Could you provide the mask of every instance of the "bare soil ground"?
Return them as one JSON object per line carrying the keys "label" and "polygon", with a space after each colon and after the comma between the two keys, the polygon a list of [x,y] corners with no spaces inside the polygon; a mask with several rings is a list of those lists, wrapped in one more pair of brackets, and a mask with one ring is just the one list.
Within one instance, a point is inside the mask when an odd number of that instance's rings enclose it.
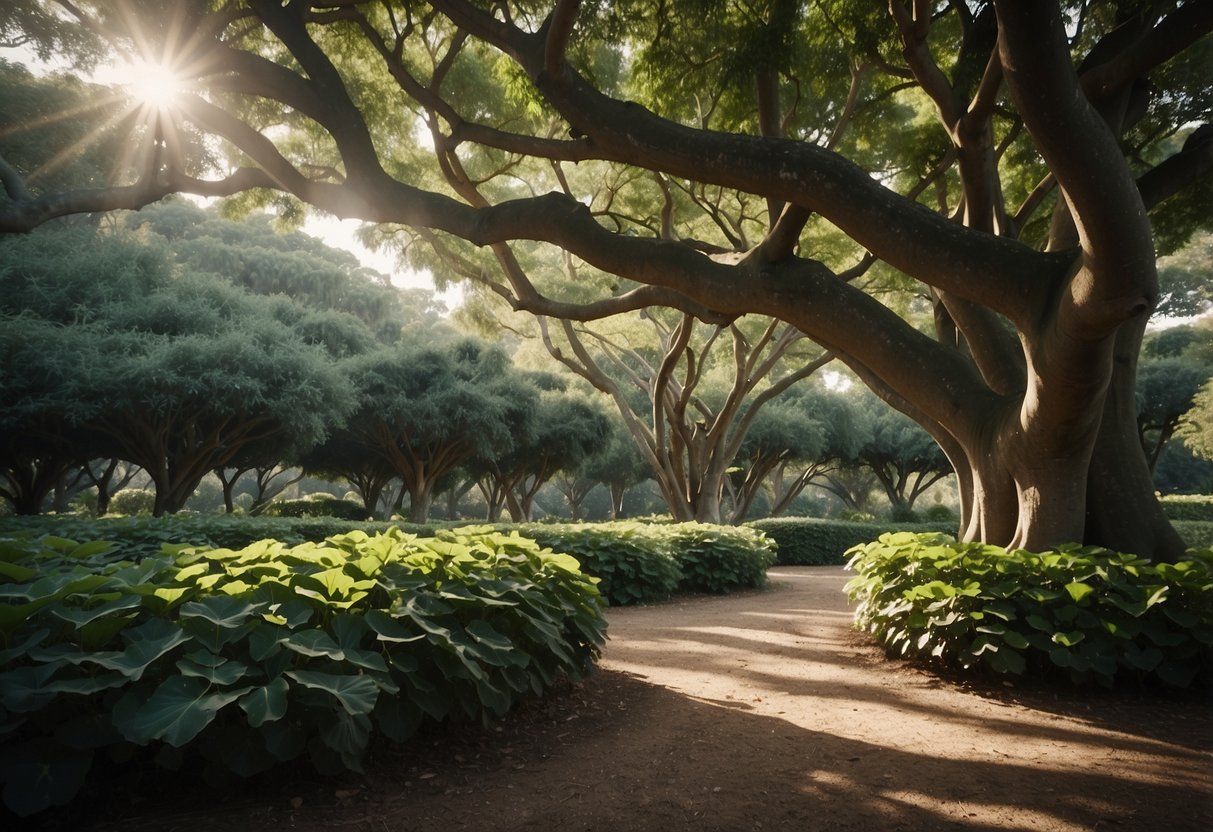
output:
{"label": "bare soil ground", "polygon": [[491,730],[467,726],[428,736],[403,749],[376,752],[364,776],[327,780],[300,771],[231,790],[222,801],[204,806],[186,778],[140,791],[141,799],[50,818],[50,828],[124,830],[347,830],[351,832],[636,830],[1099,830],[1103,832],[1213,830],[1213,708],[1207,697],[1144,692],[1075,694],[1047,687],[968,683],[886,660],[867,638],[854,632],[842,587],[849,575],[834,567],[774,568],[766,590],[609,611],[611,640],[599,673],[550,699],[527,706]]}

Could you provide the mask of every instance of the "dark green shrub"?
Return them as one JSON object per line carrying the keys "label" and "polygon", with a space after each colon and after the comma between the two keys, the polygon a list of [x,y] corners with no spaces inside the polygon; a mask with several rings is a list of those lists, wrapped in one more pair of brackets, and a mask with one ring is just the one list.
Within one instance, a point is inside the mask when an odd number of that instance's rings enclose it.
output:
{"label": "dark green shrub", "polygon": [[1123,677],[1159,680],[1173,686],[1213,683],[1213,550],[1193,550],[1182,562],[1153,564],[1137,557],[1076,545],[1038,554],[975,543],[963,544],[946,535],[897,533],[855,549],[850,565],[858,574],[846,587],[851,600],[857,602],[856,625],[874,634],[891,654],[939,661],[964,668],[981,668],[1001,674],[1064,673],[1075,683],[1097,682],[1109,686]]}
{"label": "dark green shrub", "polygon": [[940,504],[936,504],[927,508],[922,514],[923,521],[929,523],[935,523],[948,524],[953,528],[957,525],[958,519],[957,515],[950,507]]}
{"label": "dark green shrub", "polygon": [[621,521],[602,524],[537,524],[520,527],[521,533],[536,540],[542,546],[569,554],[576,558],[585,572],[600,579],[599,590],[612,606],[653,602],[669,598],[678,586],[682,572],[663,535],[656,532],[669,526],[655,526],[637,522]]}
{"label": "dark green shrub", "polygon": [[135,757],[167,765],[180,761],[182,750],[195,751],[215,770],[246,776],[306,754],[321,772],[358,769],[373,735],[403,741],[425,720],[483,719],[502,714],[521,697],[544,693],[560,676],[582,674],[600,651],[605,630],[600,594],[571,557],[542,550],[532,541],[479,529],[448,531],[426,540],[392,529],[373,538],[359,531],[293,547],[268,539],[237,550],[171,547],[138,563],[116,557],[112,544],[46,537],[34,542],[0,541],[0,668],[0,713],[5,729],[4,760],[0,767],[6,805],[23,816],[66,802],[79,790],[95,755]]}
{"label": "dark green shrub", "polygon": [[271,502],[262,512],[265,516],[294,518],[307,517],[327,517],[355,521],[363,521],[368,519],[365,507],[358,503],[327,495],[314,495],[308,498]]}
{"label": "dark green shrub", "polygon": [[1183,541],[1191,548],[1213,548],[1213,522],[1205,521],[1189,521],[1173,520],[1172,524]]}
{"label": "dark green shrub", "polygon": [[889,523],[861,523],[800,517],[782,517],[750,521],[744,525],[760,530],[774,540],[778,547],[776,564],[781,565],[844,565],[848,559],[847,551],[853,547],[873,540],[890,530],[929,531],[955,531],[955,520],[931,523],[894,525]]}
{"label": "dark green shrub", "polygon": [[109,513],[125,515],[151,514],[154,508],[155,500],[155,495],[154,491],[136,488],[126,488],[118,491],[112,495],[109,505]]}
{"label": "dark green shrub", "polygon": [[633,521],[586,524],[564,524],[546,523],[521,526],[519,531],[544,546],[576,556],[585,572],[601,579],[600,590],[613,606],[646,603],[668,598],[676,591],[722,593],[735,589],[761,586],[776,554],[774,541],[754,529],[695,523],[649,523]]}
{"label": "dark green shrub", "polygon": [[761,587],[765,582],[767,569],[775,562],[777,555],[775,541],[757,529],[696,523],[684,523],[659,528],[664,533],[682,572],[679,588],[685,591],[721,594],[737,589]]}
{"label": "dark green shrub", "polygon": [[1168,495],[1160,498],[1160,502],[1166,516],[1174,521],[1198,521],[1209,522],[1213,521],[1213,495]]}

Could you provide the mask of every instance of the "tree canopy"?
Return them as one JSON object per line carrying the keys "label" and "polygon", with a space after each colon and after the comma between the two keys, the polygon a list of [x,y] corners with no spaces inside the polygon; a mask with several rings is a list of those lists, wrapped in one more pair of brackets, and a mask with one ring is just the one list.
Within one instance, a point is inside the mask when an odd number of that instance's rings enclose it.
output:
{"label": "tree canopy", "polygon": [[324,347],[311,344],[274,315],[284,303],[251,295],[214,276],[176,272],[162,248],[115,235],[68,231],[0,241],[6,267],[0,274],[1,354],[0,393],[7,468],[11,470],[34,450],[62,465],[82,465],[93,459],[118,457],[140,465],[156,485],[156,514],[180,509],[204,475],[256,447],[261,453],[284,454],[287,447],[317,442],[348,413],[352,392]]}
{"label": "tree canopy", "polygon": [[[558,0],[389,2],[149,0],[135,4],[15,0],[0,19],[0,32],[42,48],[78,48],[157,60],[181,83],[171,101],[132,103],[105,128],[133,137],[107,176],[50,182],[16,152],[11,130],[0,137],[0,231],[23,232],[58,216],[145,205],[173,192],[242,197],[297,214],[301,205],[374,223],[413,257],[463,264],[461,275],[518,309],[567,320],[588,320],[660,304],[720,326],[750,314],[777,318],[806,333],[939,443],[958,474],[964,537],[1037,549],[1073,539],[1165,558],[1184,549],[1157,503],[1137,429],[1136,362],[1147,320],[1160,295],[1156,258],[1209,226],[1213,137],[1209,75],[1213,5],[1199,0],[1016,0],[892,3],[675,0],[659,3]],[[921,329],[887,289],[911,287],[934,314],[931,328]],[[535,271],[536,259],[557,264],[565,257],[580,278],[568,292]]]}

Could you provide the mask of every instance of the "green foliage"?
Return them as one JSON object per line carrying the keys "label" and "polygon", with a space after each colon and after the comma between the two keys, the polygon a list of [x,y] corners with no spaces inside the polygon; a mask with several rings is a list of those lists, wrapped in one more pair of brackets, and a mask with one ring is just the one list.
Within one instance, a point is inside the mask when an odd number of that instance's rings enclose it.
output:
{"label": "green foliage", "polygon": [[366,510],[361,504],[326,495],[313,495],[305,499],[277,501],[268,505],[263,512],[266,516],[295,518],[300,517],[329,517],[347,520],[360,521],[366,519]]}
{"label": "green foliage", "polygon": [[579,676],[597,656],[605,638],[601,596],[573,559],[516,536],[467,527],[424,540],[394,528],[372,537],[358,531],[292,547],[266,539],[237,550],[173,546],[137,562],[126,558],[108,541],[77,543],[59,537],[0,541],[0,635],[0,714],[7,734],[0,769],[6,806],[22,816],[68,801],[80,789],[95,752],[167,760],[177,748],[197,749],[209,767],[246,776],[306,754],[320,771],[358,770],[373,736],[403,741],[424,721],[499,717],[522,697],[543,694],[561,675]]}
{"label": "green foliage", "polygon": [[765,582],[767,569],[776,562],[777,548],[775,541],[759,530],[745,527],[718,526],[698,523],[682,523],[662,528],[683,573],[678,587],[685,591],[721,594],[740,588],[761,587]]}
{"label": "green foliage", "polygon": [[958,543],[947,534],[883,534],[878,541],[854,548],[849,566],[859,574],[846,586],[851,601],[857,602],[856,625],[872,633],[891,654],[939,661],[966,669],[982,669],[1000,674],[1064,674],[1075,684],[1099,683],[1108,687],[1127,677],[1181,687],[1213,683],[1213,550],[1193,550],[1177,563],[1158,563],[1093,547],[1068,546],[1038,554],[977,543]]}
{"label": "green foliage", "polygon": [[676,591],[723,593],[736,589],[762,586],[765,581],[766,570],[775,560],[775,543],[760,532],[742,527],[730,527],[699,523],[651,524],[631,521],[597,524],[540,524],[520,527],[520,531],[543,545],[571,554],[581,562],[584,571],[601,579],[600,590],[612,605],[626,605],[663,600]]}
{"label": "green foliage", "polygon": [[146,489],[134,488],[126,488],[114,493],[110,499],[109,512],[115,514],[129,515],[144,514],[151,514],[153,510],[155,501],[155,492]]}
{"label": "green foliage", "polygon": [[871,522],[860,522],[799,517],[781,517],[750,521],[745,525],[761,531],[775,541],[778,547],[777,565],[844,565],[848,560],[847,551],[853,547],[872,540],[891,530],[904,530],[922,532],[955,531],[956,523],[954,518],[918,524],[895,524]]}
{"label": "green foliage", "polygon": [[600,579],[599,589],[611,605],[627,605],[651,602],[666,599],[676,590],[682,573],[673,554],[663,543],[658,527],[636,522],[614,522],[606,524],[563,525],[547,524],[522,527],[521,531],[543,546],[554,546],[578,559],[584,570]]}
{"label": "green foliage", "polygon": [[1171,523],[1183,541],[1191,548],[1213,548],[1213,521],[1181,520],[1175,520]]}
{"label": "green foliage", "polygon": [[1170,519],[1184,521],[1213,521],[1213,495],[1164,495],[1159,500],[1164,512]]}

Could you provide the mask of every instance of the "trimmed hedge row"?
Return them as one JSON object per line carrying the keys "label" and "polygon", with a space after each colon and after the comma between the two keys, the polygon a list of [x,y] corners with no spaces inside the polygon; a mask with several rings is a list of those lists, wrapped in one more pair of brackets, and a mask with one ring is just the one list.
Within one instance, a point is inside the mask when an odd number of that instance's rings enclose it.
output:
{"label": "trimmed hedge row", "polygon": [[882,534],[893,530],[919,532],[955,532],[956,522],[906,523],[898,524],[844,521],[802,517],[781,517],[751,521],[745,524],[764,533],[775,541],[778,546],[777,565],[843,565],[848,562],[848,549],[875,540]]}
{"label": "trimmed hedge row", "polygon": [[519,537],[471,527],[423,539],[393,529],[371,537],[359,531],[293,547],[268,539],[237,550],[173,547],[135,562],[111,544],[54,538],[0,541],[0,720],[5,732],[0,768],[4,804],[23,817],[68,801],[80,789],[93,762],[136,758],[170,768],[181,765],[185,751],[200,753],[209,769],[246,776],[303,756],[323,772],[357,769],[374,735],[403,741],[426,720],[501,716],[521,697],[543,694],[560,676],[577,677],[597,658],[606,633],[602,598],[574,560]]}
{"label": "trimmed hedge row", "polygon": [[1213,521],[1173,520],[1172,525],[1185,543],[1192,548],[1213,548]]}
{"label": "trimmed hedge row", "polygon": [[957,541],[945,534],[883,534],[878,541],[856,548],[849,566],[859,574],[846,586],[851,601],[857,602],[856,625],[874,634],[890,653],[1003,674],[1065,674],[1076,684],[1096,682],[1109,687],[1125,677],[1183,687],[1213,684],[1213,549],[1193,550],[1179,563],[1156,563],[1094,547],[1066,546],[1043,554]]}
{"label": "trimmed hedge row", "polygon": [[1213,495],[1167,495],[1160,498],[1160,503],[1166,516],[1174,521],[1196,521],[1213,522]]}
{"label": "trimmed hedge row", "polygon": [[[515,530],[549,548],[576,556],[587,574],[603,579],[600,588],[611,604],[624,605],[662,600],[679,591],[720,593],[763,585],[766,569],[775,561],[775,543],[760,531],[750,528],[691,523],[652,523],[621,521],[612,523],[499,525],[491,527],[504,534]],[[420,525],[305,517],[294,518],[180,514],[167,517],[76,518],[72,517],[5,518],[0,524],[0,532],[55,535],[75,539],[102,539],[112,541],[125,557],[136,558],[157,554],[164,545],[185,545],[238,548],[269,537],[291,546],[357,530],[373,534],[395,527],[420,536],[431,536],[458,524],[442,521]]]}
{"label": "trimmed hedge row", "polygon": [[653,524],[630,521],[603,523],[571,524],[535,524],[519,527],[520,532],[546,546],[575,556],[585,572],[601,579],[599,589],[612,605],[626,605],[667,599],[676,591],[722,594],[736,589],[761,587],[765,581],[766,571],[776,560],[776,545],[772,539],[756,529],[696,523]]}

